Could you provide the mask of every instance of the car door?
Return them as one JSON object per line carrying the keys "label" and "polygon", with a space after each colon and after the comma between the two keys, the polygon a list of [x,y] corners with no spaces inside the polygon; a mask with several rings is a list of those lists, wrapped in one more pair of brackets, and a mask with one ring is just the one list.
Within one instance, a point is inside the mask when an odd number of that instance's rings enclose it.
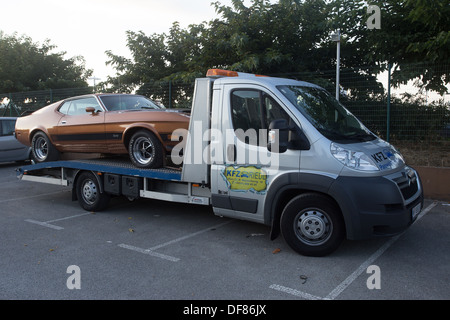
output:
{"label": "car door", "polygon": [[223,146],[223,161],[213,161],[211,169],[213,173],[217,177],[212,187],[212,193],[215,194],[213,201],[215,213],[225,216],[240,217],[252,221],[263,222],[263,212],[265,196],[271,182],[282,173],[291,172],[298,173],[300,165],[300,150],[293,150],[289,149],[283,153],[271,152],[267,149],[268,126],[272,120],[283,118],[289,121],[290,117],[273,95],[262,87],[255,85],[224,85],[223,96],[223,103],[221,129],[225,136]]}
{"label": "car door", "polygon": [[15,124],[16,120],[11,118],[7,118],[3,119],[0,119],[0,162],[26,160],[29,155],[29,147],[22,144],[15,138],[14,134]]}
{"label": "car door", "polygon": [[[107,151],[105,136],[105,127],[104,123],[105,117],[105,111],[94,96],[66,100],[58,110],[62,115],[58,123],[56,131],[58,133],[53,137],[54,143],[62,152],[86,152],[101,153]],[[91,112],[86,111],[87,108],[93,108]]]}

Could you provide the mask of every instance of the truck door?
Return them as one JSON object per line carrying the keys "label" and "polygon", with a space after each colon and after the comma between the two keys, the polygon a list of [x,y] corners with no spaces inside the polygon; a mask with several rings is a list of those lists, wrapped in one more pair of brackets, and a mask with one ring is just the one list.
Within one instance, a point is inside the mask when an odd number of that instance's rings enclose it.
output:
{"label": "truck door", "polygon": [[[276,97],[265,89],[257,85],[228,85],[224,84],[223,89],[221,116],[222,152],[215,153],[223,155],[223,159],[217,159],[217,155],[212,158],[212,176],[216,178],[212,182],[212,203],[216,214],[226,216],[234,217],[263,223],[264,199],[271,182],[282,173],[292,172],[298,175],[300,164],[300,150],[289,150],[282,153],[268,151],[267,144],[268,129],[270,122],[276,119],[285,119],[291,123],[291,117]],[[214,143],[215,137],[212,137],[212,146],[218,145]]]}

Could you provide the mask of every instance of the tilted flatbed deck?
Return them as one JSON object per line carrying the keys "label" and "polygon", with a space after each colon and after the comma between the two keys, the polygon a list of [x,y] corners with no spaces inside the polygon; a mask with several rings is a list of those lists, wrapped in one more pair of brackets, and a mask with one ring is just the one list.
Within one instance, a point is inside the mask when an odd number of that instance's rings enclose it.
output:
{"label": "tilted flatbed deck", "polygon": [[130,161],[122,158],[102,158],[98,159],[76,160],[66,160],[27,165],[17,169],[18,178],[24,180],[73,187],[74,201],[77,197],[76,189],[81,187],[77,184],[79,173],[86,172],[92,172],[92,180],[96,180],[101,193],[105,192],[112,195],[122,195],[131,198],[148,198],[187,203],[209,205],[211,192],[209,187],[202,184],[186,182],[182,181],[181,169],[167,167],[155,169],[143,169],[135,167]]}
{"label": "tilted flatbed deck", "polygon": [[[55,169],[62,168],[80,170],[87,170],[97,172],[131,176],[172,181],[181,181],[181,170],[172,168],[146,169],[141,169],[132,165],[131,162],[124,159],[103,158],[101,159],[73,160],[66,160],[40,163],[24,166],[18,169],[18,174],[22,174],[26,176],[28,173],[35,172],[44,169]],[[27,178],[22,178],[23,180],[27,180]]]}

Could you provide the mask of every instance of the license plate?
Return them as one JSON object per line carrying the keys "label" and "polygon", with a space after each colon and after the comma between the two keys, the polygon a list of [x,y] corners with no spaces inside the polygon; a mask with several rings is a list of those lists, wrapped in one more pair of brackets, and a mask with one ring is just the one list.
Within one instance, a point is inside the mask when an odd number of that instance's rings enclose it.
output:
{"label": "license plate", "polygon": [[421,204],[420,204],[416,205],[416,206],[412,208],[412,219],[414,220],[421,211]]}

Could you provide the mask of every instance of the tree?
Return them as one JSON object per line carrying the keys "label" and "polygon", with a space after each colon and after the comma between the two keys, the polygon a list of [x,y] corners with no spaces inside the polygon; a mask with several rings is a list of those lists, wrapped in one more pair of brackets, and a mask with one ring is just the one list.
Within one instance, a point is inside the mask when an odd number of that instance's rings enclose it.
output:
{"label": "tree", "polygon": [[24,35],[20,37],[16,34],[9,36],[0,31],[0,91],[5,93],[14,92],[36,90],[64,88],[84,87],[88,87],[87,78],[92,74],[92,70],[85,69],[85,62],[83,57],[78,56],[68,59],[64,59],[65,52],[53,53],[56,48],[48,39],[42,44],[34,43],[31,38]]}
{"label": "tree", "polygon": [[[106,52],[109,58],[107,63],[113,65],[118,73],[107,81],[111,91],[130,90],[136,89],[150,93],[158,81],[191,81],[196,77],[204,75],[208,68],[222,68],[244,72],[290,77],[317,83],[334,92],[336,57],[336,45],[331,39],[331,35],[336,29],[341,29],[341,67],[343,71],[340,83],[343,88],[351,90],[351,99],[367,100],[385,94],[382,84],[377,79],[378,74],[387,69],[388,64],[394,64],[393,83],[398,85],[413,79],[419,79],[419,85],[427,89],[435,89],[442,93],[449,80],[449,70],[439,70],[435,63],[448,63],[450,36],[448,30],[450,12],[445,0],[433,1],[434,5],[426,6],[430,2],[423,0],[374,0],[370,3],[381,7],[381,29],[369,30],[366,24],[368,18],[367,1],[359,0],[280,0],[276,3],[266,0],[252,0],[249,6],[245,6],[243,0],[233,0],[231,6],[222,5],[218,2],[212,3],[221,17],[182,29],[176,21],[169,32],[147,36],[141,32],[127,31],[127,45],[132,55],[131,60],[114,54],[110,51]],[[419,67],[413,63],[431,61],[434,65]]]}
{"label": "tree", "polygon": [[447,92],[445,85],[450,81],[450,69],[441,66],[450,62],[450,33],[449,29],[450,21],[450,7],[447,0],[392,0],[388,1],[376,0],[371,0],[369,4],[378,6],[381,11],[381,28],[368,30],[366,21],[369,17],[366,1],[346,0],[334,0],[330,4],[334,13],[331,24],[334,29],[340,28],[348,41],[347,45],[359,48],[358,55],[359,59],[367,64],[378,66],[379,71],[385,71],[389,63],[394,66],[392,81],[394,85],[406,84],[410,80],[415,79],[418,86],[428,90],[435,90],[441,93]]}
{"label": "tree", "polygon": [[110,90],[121,91],[125,90],[130,91],[144,83],[161,80],[182,81],[191,81],[196,77],[204,75],[209,68],[225,68],[238,71],[259,73],[272,75],[289,72],[292,74],[305,71],[314,72],[321,68],[332,69],[334,52],[328,47],[320,46],[328,36],[326,4],[321,0],[293,1],[285,0],[273,5],[268,0],[253,0],[250,6],[246,7],[242,0],[233,0],[232,7],[224,6],[217,2],[213,4],[222,18],[190,26],[186,29],[180,29],[178,22],[174,23],[168,34],[155,34],[148,36],[141,32],[127,31],[127,45],[131,53],[131,59],[115,55],[110,51],[105,52],[109,59],[106,63],[114,66],[117,72],[116,76],[109,79],[106,84],[111,86]]}

